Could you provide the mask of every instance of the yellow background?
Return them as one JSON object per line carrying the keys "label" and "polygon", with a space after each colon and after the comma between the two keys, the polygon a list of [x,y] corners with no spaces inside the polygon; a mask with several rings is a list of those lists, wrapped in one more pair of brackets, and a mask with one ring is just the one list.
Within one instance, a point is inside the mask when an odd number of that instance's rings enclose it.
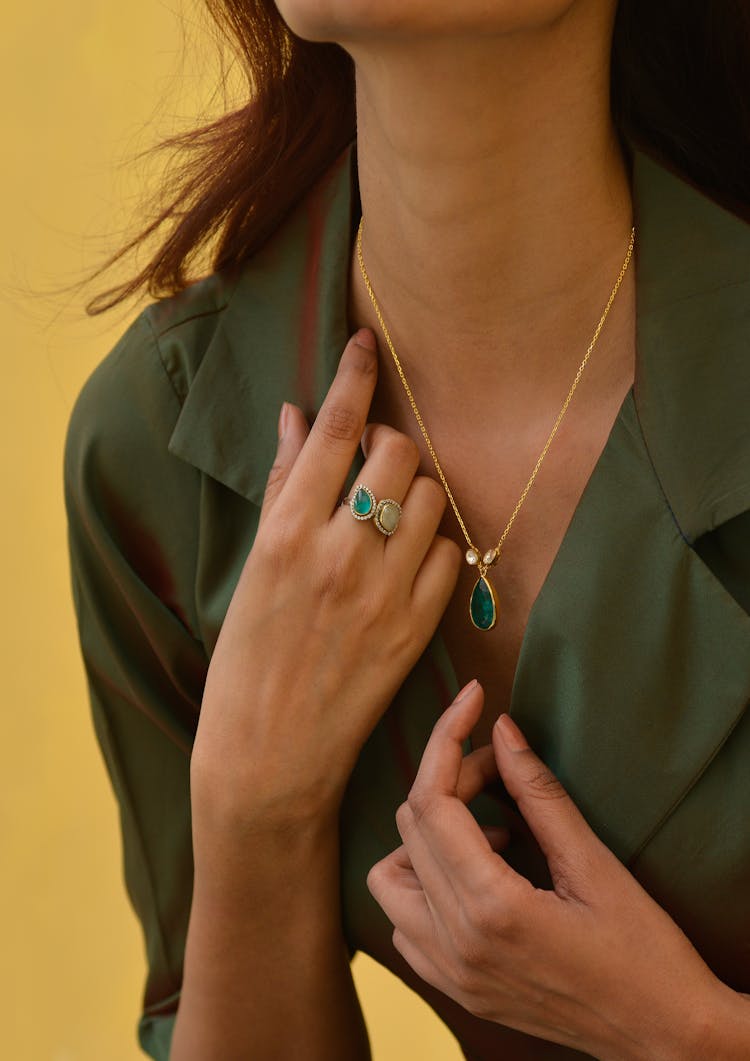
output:
{"label": "yellow background", "polygon": [[[123,228],[132,229],[132,212],[156,172],[154,164],[121,165],[160,136],[190,125],[209,105],[215,78],[215,60],[201,9],[136,0],[115,4],[78,0],[73,4],[14,4],[5,11],[0,47],[5,136],[2,171],[2,288],[0,333],[4,338],[0,411],[2,478],[2,550],[4,710],[0,744],[2,868],[0,872],[1,947],[0,996],[3,1001],[3,1057],[17,1061],[134,1061],[141,1056],[134,1036],[145,968],[140,928],[128,904],[122,883],[117,808],[92,730],[70,594],[62,489],[62,445],[69,411],[83,381],[136,312],[134,304],[94,319],[83,315],[84,293],[50,294],[52,287],[73,283],[118,245]],[[358,955],[353,966],[370,1030],[375,1061],[456,1061],[462,1056],[452,1036],[418,997],[369,960]]]}

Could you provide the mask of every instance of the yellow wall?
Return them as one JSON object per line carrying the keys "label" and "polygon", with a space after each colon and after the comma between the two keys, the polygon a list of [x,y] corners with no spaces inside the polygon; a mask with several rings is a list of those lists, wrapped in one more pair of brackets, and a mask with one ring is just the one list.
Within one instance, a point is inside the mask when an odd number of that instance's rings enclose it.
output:
{"label": "yellow wall", "polygon": [[[140,1055],[134,1036],[144,969],[140,930],[122,888],[116,807],[91,728],[69,590],[61,474],[62,444],[69,410],[83,380],[121,332],[136,307],[90,320],[82,314],[80,297],[39,298],[40,290],[75,280],[116,242],[148,169],[117,169],[123,159],[174,128],[173,115],[187,119],[206,102],[212,62],[195,12],[186,9],[192,43],[182,72],[179,5],[133,0],[118,5],[80,0],[73,4],[13,4],[5,10],[0,50],[5,139],[0,177],[2,211],[0,333],[3,337],[0,417],[2,476],[3,712],[1,748],[0,993],[3,1011],[2,1056],[13,1061],[135,1061]],[[355,972],[372,1036],[374,1061],[455,1061],[461,1056],[451,1035],[418,998],[368,959],[356,958]]]}

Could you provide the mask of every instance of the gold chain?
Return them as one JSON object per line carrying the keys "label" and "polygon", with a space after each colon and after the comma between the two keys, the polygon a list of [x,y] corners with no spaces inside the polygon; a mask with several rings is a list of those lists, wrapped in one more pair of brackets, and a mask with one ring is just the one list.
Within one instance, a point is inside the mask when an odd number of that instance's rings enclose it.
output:
{"label": "gold chain", "polygon": [[571,399],[589,357],[595,346],[614,300],[623,280],[633,253],[635,237],[635,227],[631,229],[630,239],[627,254],[586,354],[578,369],[573,383],[526,486],[496,546],[482,555],[471,539],[443,472],[393,345],[365,267],[362,252],[362,237],[364,217],[361,217],[357,235],[357,253],[360,270],[388,347],[393,358],[418,423],[440,478],[468,545],[467,558],[472,549],[476,555],[476,560],[470,562],[476,563],[481,575],[485,574],[487,567],[496,562],[499,557],[501,548],[513,522],[534,480]]}

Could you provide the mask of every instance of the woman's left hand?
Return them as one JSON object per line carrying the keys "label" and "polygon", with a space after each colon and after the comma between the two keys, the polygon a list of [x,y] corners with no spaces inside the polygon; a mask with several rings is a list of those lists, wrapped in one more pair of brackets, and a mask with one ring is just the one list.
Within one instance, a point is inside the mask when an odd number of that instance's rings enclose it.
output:
{"label": "woman's left hand", "polygon": [[[394,926],[393,944],[417,974],[475,1015],[588,1053],[605,1061],[633,1061],[704,1058],[713,1015],[722,1013],[732,992],[710,970],[682,931],[597,837],[559,781],[528,746],[518,727],[502,714],[493,729],[492,743],[463,757],[461,746],[480,717],[484,696],[479,683],[447,709],[434,728],[408,798],[395,815],[403,845],[371,867],[367,886]],[[504,842],[481,828],[465,805],[499,774],[546,857],[555,890],[539,889],[514,871],[496,851]]]}

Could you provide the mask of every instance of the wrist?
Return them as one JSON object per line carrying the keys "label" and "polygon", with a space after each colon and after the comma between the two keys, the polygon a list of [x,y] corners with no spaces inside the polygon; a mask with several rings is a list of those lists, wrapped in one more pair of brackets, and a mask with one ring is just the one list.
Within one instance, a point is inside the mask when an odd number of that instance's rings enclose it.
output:
{"label": "wrist", "polygon": [[640,1007],[638,1016],[631,1010],[628,1020],[610,1026],[603,1038],[586,1046],[589,1052],[605,1061],[708,1061],[747,1061],[750,1057],[750,997],[736,993],[706,969],[707,975],[700,987],[678,983],[670,990],[652,991],[653,1006]]}
{"label": "wrist", "polygon": [[699,995],[690,1000],[684,999],[681,1014],[662,1024],[662,1034],[657,1042],[650,1043],[645,1051],[638,1052],[626,1061],[643,1061],[644,1056],[655,1061],[707,1061],[746,1061],[750,1056],[750,999],[735,992],[715,977],[713,982]]}
{"label": "wrist", "polygon": [[215,819],[193,822],[194,878],[194,898],[218,896],[225,902],[236,892],[240,904],[247,904],[249,895],[273,895],[275,888],[288,886],[290,881],[309,881],[337,873],[340,855],[338,818],[324,818],[288,821],[281,825],[277,820],[243,820],[240,826],[232,818],[223,818],[219,824]]}
{"label": "wrist", "polygon": [[750,1056],[750,997],[734,991],[718,979],[715,991],[707,1002],[696,1024],[690,1054],[682,1056],[697,1061],[710,1058],[714,1061],[746,1061]]}
{"label": "wrist", "polygon": [[[191,762],[190,787],[193,833],[234,837],[265,841],[277,836],[284,836],[290,839],[308,835],[326,835],[332,831],[337,831],[343,790],[335,786],[330,779],[307,783],[300,779],[282,787],[278,777],[267,783],[258,775],[248,787],[232,783],[231,779],[198,765],[194,758]],[[245,795],[245,787],[252,789],[252,796]]]}

